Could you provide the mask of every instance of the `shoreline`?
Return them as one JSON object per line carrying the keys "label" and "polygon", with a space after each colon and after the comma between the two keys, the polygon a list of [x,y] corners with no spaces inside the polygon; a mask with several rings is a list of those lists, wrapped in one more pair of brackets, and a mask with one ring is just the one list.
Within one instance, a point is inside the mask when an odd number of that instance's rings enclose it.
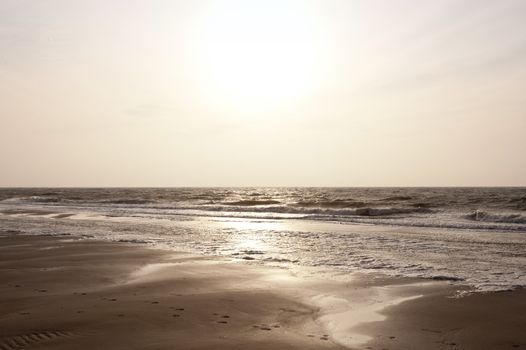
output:
{"label": "shoreline", "polygon": [[[525,324],[526,291],[482,294],[455,299],[449,298],[457,288],[442,282],[401,278],[352,275],[344,278],[303,278],[283,269],[242,264],[201,256],[124,243],[66,239],[58,237],[0,234],[1,299],[0,334],[2,349],[15,349],[38,343],[41,348],[58,349],[100,347],[102,343],[111,348],[174,348],[233,348],[237,347],[291,349],[349,348],[362,349],[441,349],[486,348],[526,348],[526,338],[520,331]],[[130,343],[129,332],[134,334],[135,341]],[[491,318],[490,323],[478,319]],[[441,317],[429,317],[430,312]],[[499,306],[494,308],[488,301]]]}

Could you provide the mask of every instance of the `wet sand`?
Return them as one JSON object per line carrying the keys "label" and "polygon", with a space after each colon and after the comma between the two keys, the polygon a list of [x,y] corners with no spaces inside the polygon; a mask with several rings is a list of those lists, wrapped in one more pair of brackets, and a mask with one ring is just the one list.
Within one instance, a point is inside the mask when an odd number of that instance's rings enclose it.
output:
{"label": "wet sand", "polygon": [[362,329],[374,337],[364,348],[369,349],[387,349],[391,350],[414,349],[474,349],[526,349],[526,290],[493,293],[475,294],[460,298],[448,298],[448,287],[438,288],[418,299],[388,308],[382,312],[387,316],[387,322],[379,322],[362,325]]}
{"label": "wet sand", "polygon": [[62,241],[52,237],[4,236],[0,240],[0,350],[18,349],[38,345],[39,349],[289,349],[333,349],[342,348],[329,341],[315,321],[315,309],[293,300],[278,290],[273,290],[265,269],[252,269],[245,266],[183,254],[118,243],[86,241]]}
{"label": "wet sand", "polygon": [[[282,269],[273,269],[122,243],[71,240],[45,236],[35,237],[7,233],[0,235],[0,350],[32,348],[44,349],[344,349],[343,343],[359,349],[508,349],[525,348],[526,294],[521,292],[478,295],[457,299],[446,298],[455,292],[447,283],[421,283],[417,281],[365,277],[344,282],[336,280],[301,279]],[[367,335],[368,341],[346,343],[345,338],[356,338],[357,334]],[[380,302],[377,298],[385,300],[409,300],[398,305]],[[383,307],[373,310],[375,303]]]}

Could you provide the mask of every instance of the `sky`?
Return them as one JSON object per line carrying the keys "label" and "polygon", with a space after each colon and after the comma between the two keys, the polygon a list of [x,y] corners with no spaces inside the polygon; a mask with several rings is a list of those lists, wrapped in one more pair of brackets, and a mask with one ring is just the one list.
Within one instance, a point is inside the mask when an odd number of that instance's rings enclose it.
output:
{"label": "sky", "polygon": [[0,0],[0,186],[123,186],[526,186],[526,0],[304,0],[225,1],[37,0]]}

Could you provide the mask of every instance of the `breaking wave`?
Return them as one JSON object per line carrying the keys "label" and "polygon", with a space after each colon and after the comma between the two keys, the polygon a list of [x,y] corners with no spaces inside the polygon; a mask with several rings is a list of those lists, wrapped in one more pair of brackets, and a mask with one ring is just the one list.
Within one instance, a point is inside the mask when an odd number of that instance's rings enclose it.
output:
{"label": "breaking wave", "polygon": [[355,208],[362,207],[367,205],[367,203],[362,201],[358,201],[351,199],[334,199],[336,200],[318,201],[300,201],[296,203],[297,206],[307,208],[315,207],[326,208]]}
{"label": "breaking wave", "polygon": [[391,196],[393,197],[389,197],[382,199],[385,201],[405,201],[410,200],[413,198],[409,196]]}
{"label": "breaking wave", "polygon": [[251,204],[225,206],[221,205],[191,206],[182,206],[172,207],[172,209],[181,210],[193,210],[219,212],[263,213],[287,214],[320,215],[331,217],[353,216],[364,217],[369,217],[373,216],[377,217],[422,213],[432,213],[433,211],[427,208],[415,207],[368,207],[349,209],[351,208],[327,208],[313,207],[309,208],[283,205],[279,206],[266,206],[259,201],[255,201],[259,204]]}
{"label": "breaking wave", "polygon": [[132,205],[141,204],[149,204],[154,203],[154,202],[150,200],[138,199],[116,199],[114,200],[106,200],[101,202],[101,203],[118,204],[128,204]]}
{"label": "breaking wave", "polygon": [[240,201],[226,202],[223,204],[229,205],[231,205],[236,206],[234,205],[243,206],[252,206],[265,205],[269,205],[280,204],[280,202],[275,200],[242,200]]}
{"label": "breaking wave", "polygon": [[488,222],[503,223],[526,224],[526,215],[517,213],[490,213],[478,210],[466,216],[468,217],[466,218],[476,221]]}
{"label": "breaking wave", "polygon": [[402,207],[398,208],[395,207],[391,208],[360,208],[355,210],[356,215],[363,216],[384,216],[401,214],[422,213],[431,213],[432,211],[426,208],[404,208]]}

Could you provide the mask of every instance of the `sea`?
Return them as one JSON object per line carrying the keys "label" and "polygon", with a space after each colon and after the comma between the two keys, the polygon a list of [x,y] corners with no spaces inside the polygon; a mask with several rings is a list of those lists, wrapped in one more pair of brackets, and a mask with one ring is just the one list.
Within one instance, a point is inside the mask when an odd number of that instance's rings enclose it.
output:
{"label": "sea", "polygon": [[459,188],[356,188],[251,187],[243,188],[0,188],[0,232],[7,234],[52,235],[67,239],[99,239],[131,243],[221,257],[239,262],[277,266],[284,268],[335,271],[341,274],[357,272],[441,280],[468,287],[473,292],[505,291],[526,287],[526,188]]}

